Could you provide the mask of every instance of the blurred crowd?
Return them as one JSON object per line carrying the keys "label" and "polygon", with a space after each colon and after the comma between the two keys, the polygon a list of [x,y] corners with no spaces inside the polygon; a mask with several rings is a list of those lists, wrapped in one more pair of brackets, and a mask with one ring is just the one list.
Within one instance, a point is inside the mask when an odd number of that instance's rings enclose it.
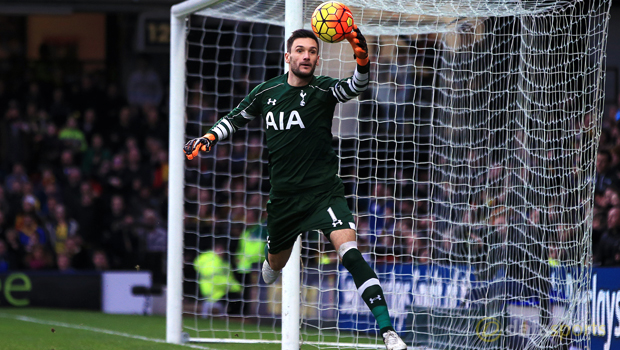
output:
{"label": "blurred crowd", "polygon": [[[108,82],[104,72],[95,72],[70,79],[58,73],[52,80],[26,73],[22,79],[0,80],[0,272],[27,269],[69,272],[85,270],[146,269],[153,272],[155,282],[164,283],[165,271],[168,159],[168,125],[166,95],[159,76],[142,57],[124,86]],[[474,227],[466,232],[453,225],[448,227],[437,209],[450,195],[430,173],[428,156],[413,148],[390,152],[393,130],[379,122],[382,115],[395,113],[397,123],[412,113],[398,103],[420,96],[420,105],[433,94],[415,86],[431,86],[425,74],[398,74],[396,67],[423,66],[426,58],[436,55],[399,52],[397,61],[379,58],[370,90],[361,98],[360,130],[377,139],[348,145],[346,139],[337,144],[342,155],[358,152],[358,163],[349,166],[347,156],[342,159],[341,176],[347,189],[349,204],[357,215],[359,247],[370,261],[426,264],[428,260],[476,264],[496,253],[487,248],[494,245],[492,229],[521,243],[536,235],[510,232],[510,215],[476,212],[493,196],[492,192],[469,206],[472,210],[449,219]],[[214,151],[187,163],[185,195],[185,277],[195,282],[200,266],[208,267],[220,257],[226,275],[246,285],[248,272],[257,270],[264,240],[265,208],[269,189],[266,152],[260,122],[255,122],[219,144]],[[592,247],[594,263],[601,266],[620,266],[620,115],[612,105],[605,113],[596,164],[596,187],[592,226]],[[187,137],[198,137],[225,112],[199,82],[189,82]],[[304,256],[309,264],[332,264],[338,260],[319,234],[305,234]],[[561,263],[567,242],[578,242],[578,236],[563,241],[539,243],[522,258],[544,255],[552,265]],[[230,83],[230,106],[239,102],[254,84],[247,77]],[[492,165],[480,178],[502,193],[505,167]],[[393,142],[396,148],[423,143],[419,131],[406,130]],[[553,218],[531,208],[526,214],[528,227],[549,226]],[[400,162],[398,172],[380,163],[364,163],[367,159]],[[200,256],[200,252],[214,252],[217,256]],[[405,139],[409,133],[420,139]],[[251,253],[255,258],[239,260]],[[384,179],[365,183],[367,178]],[[520,252],[514,252],[513,259],[518,259]],[[408,78],[397,83],[398,76]]]}
{"label": "blurred crowd", "polygon": [[594,206],[592,225],[592,241],[594,264],[602,266],[620,266],[620,113],[616,105],[610,105],[603,122],[596,162],[596,170]]}
{"label": "blurred crowd", "polygon": [[54,79],[47,79],[36,74],[36,69],[29,70],[21,79],[0,80],[0,272],[23,269],[71,271],[119,269],[151,269],[157,282],[163,281],[165,259],[168,161],[168,129],[163,98],[164,92],[158,73],[151,69],[147,58],[141,57],[124,87],[108,82],[105,71],[86,73],[74,78],[57,71]]}

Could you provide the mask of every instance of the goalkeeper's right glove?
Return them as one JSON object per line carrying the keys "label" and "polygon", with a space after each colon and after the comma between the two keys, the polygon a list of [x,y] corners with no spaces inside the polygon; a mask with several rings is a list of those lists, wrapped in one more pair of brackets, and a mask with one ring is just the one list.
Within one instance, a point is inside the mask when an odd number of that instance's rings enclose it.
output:
{"label": "goalkeeper's right glove", "polygon": [[192,160],[194,157],[198,156],[199,151],[204,151],[208,152],[215,143],[215,135],[211,134],[212,133],[207,133],[202,137],[194,139],[188,141],[184,147],[184,151],[186,156],[188,160]]}

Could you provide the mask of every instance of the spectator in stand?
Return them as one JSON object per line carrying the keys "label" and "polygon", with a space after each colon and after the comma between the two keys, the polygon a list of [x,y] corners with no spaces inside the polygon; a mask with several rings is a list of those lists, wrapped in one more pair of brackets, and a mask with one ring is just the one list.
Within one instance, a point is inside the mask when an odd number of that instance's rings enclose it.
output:
{"label": "spectator in stand", "polygon": [[133,113],[130,107],[124,106],[119,112],[117,122],[111,121],[112,127],[107,135],[108,137],[108,144],[114,154],[122,149],[123,145],[127,139],[134,136],[139,129],[135,122]]}
{"label": "spectator in stand", "polygon": [[64,273],[72,273],[76,270],[72,267],[71,263],[71,259],[68,254],[64,253],[60,254],[58,254],[56,258],[56,266],[59,272]]}
{"label": "spectator in stand", "polygon": [[245,173],[247,155],[246,151],[245,141],[241,142],[242,141],[236,141],[238,142],[233,141],[232,150],[230,155],[231,163],[231,167],[230,171],[231,175],[235,176],[239,176]]}
{"label": "spectator in stand", "polygon": [[5,232],[8,228],[8,226],[6,222],[4,210],[0,209],[0,239],[4,238],[5,236]]}
{"label": "spectator in stand", "polygon": [[17,182],[20,186],[29,182],[28,175],[27,177],[26,171],[22,163],[15,163],[12,167],[12,172],[6,176],[5,183],[5,187],[10,190],[15,188]]}
{"label": "spectator in stand", "polygon": [[37,221],[32,213],[25,213],[23,216],[23,221],[18,230],[20,244],[24,246],[26,251],[31,252],[34,245],[40,244],[44,245],[47,244],[49,240],[45,231],[37,222]]}
{"label": "spectator in stand", "polygon": [[85,177],[89,177],[98,170],[101,165],[103,161],[111,159],[111,153],[109,149],[105,146],[103,138],[101,134],[94,133],[91,140],[91,145],[83,155],[82,164],[82,171]]}
{"label": "spectator in stand", "polygon": [[0,122],[0,160],[5,169],[12,167],[15,163],[27,164],[32,158],[32,134],[28,124],[24,121],[16,101],[9,102],[9,107],[4,114],[4,118]]}
{"label": "spectator in stand", "polygon": [[1,237],[0,240],[0,273],[4,273],[9,271],[11,270],[15,270],[16,266],[16,264],[8,249],[7,244]]}
{"label": "spectator in stand", "polygon": [[161,84],[161,80],[157,72],[150,66],[150,62],[146,56],[139,56],[137,63],[137,69],[132,72],[129,77],[126,89],[127,93],[127,100],[131,106],[141,107],[147,105],[158,107],[161,102],[163,95],[163,89]]}
{"label": "spectator in stand", "polygon": [[23,184],[22,189],[22,194],[23,198],[30,197],[34,198],[35,202],[35,210],[38,216],[40,213],[41,203],[35,192],[35,190],[32,182],[28,181]]}
{"label": "spectator in stand", "polygon": [[138,194],[140,187],[145,186],[149,186],[153,181],[151,172],[149,168],[142,163],[142,155],[137,147],[128,150],[126,154],[127,163],[126,168],[126,177],[133,182],[137,180],[140,182],[138,186],[134,186],[133,190]]}
{"label": "spectator in stand", "polygon": [[594,256],[594,264],[602,266],[616,266],[620,265],[620,207],[614,207],[609,210],[607,218],[607,231],[602,235]]}
{"label": "spectator in stand", "polygon": [[136,150],[140,151],[140,146],[137,138],[133,136],[128,136],[124,141],[124,148],[123,148],[119,151],[122,152],[126,153],[132,150]]}
{"label": "spectator in stand", "polygon": [[91,140],[93,135],[96,131],[101,129],[99,121],[97,117],[97,114],[94,108],[89,108],[85,110],[83,118],[80,125],[80,129],[83,133],[86,140]]}
{"label": "spectator in stand", "polygon": [[380,235],[386,230],[391,230],[392,228],[386,226],[386,208],[393,208],[393,202],[387,199],[388,191],[385,184],[377,183],[373,188],[371,197],[367,211],[370,214],[369,219],[369,229],[370,227],[369,243],[372,247]]}
{"label": "spectator in stand", "polygon": [[42,102],[43,98],[41,94],[39,82],[35,81],[30,81],[28,87],[27,91],[21,97],[21,101],[24,105],[31,104],[38,104]]}
{"label": "spectator in stand", "polygon": [[[598,246],[600,239],[605,231],[607,230],[606,223],[606,217],[605,213],[598,213],[594,215],[592,223],[592,246],[596,248]],[[596,249],[593,250],[596,252]]]}
{"label": "spectator in stand", "polygon": [[66,206],[68,211],[72,216],[79,211],[80,201],[80,189],[82,177],[79,167],[74,166],[67,169],[62,192],[62,201]]}
{"label": "spectator in stand", "polygon": [[[395,238],[395,221],[393,209],[391,206],[385,208],[383,215],[376,221],[381,222],[381,231],[375,231],[375,234],[370,236],[371,238],[375,237],[376,239],[373,246],[375,253],[384,257],[388,261],[393,261],[394,256],[396,253],[395,248],[398,243]],[[372,219],[371,215],[370,219]]]}
{"label": "spectator in stand", "polygon": [[549,255],[548,262],[550,267],[558,267],[562,265],[560,261],[560,249],[554,244],[550,244],[549,247]]}
{"label": "spectator in stand", "polygon": [[617,178],[620,176],[620,145],[617,145],[612,148],[609,150],[611,157],[610,168],[611,170]]}
{"label": "spectator in stand", "polygon": [[13,183],[13,188],[7,189],[6,196],[7,201],[9,210],[7,212],[7,221],[9,225],[14,225],[17,215],[22,211],[23,201],[22,188],[22,184],[18,182]]}
{"label": "spectator in stand", "polygon": [[0,183],[0,212],[2,212],[8,215],[8,214],[10,211],[9,203],[5,195],[5,188]]}
{"label": "spectator in stand", "polygon": [[48,203],[50,197],[54,197],[58,192],[58,183],[55,175],[51,167],[44,167],[41,172],[40,182],[37,185],[37,197],[41,199],[40,214],[42,218],[52,216],[49,210]]}
{"label": "spectator in stand", "polygon": [[94,108],[97,110],[101,109],[104,102],[102,97],[104,96],[103,92],[90,74],[85,74],[81,77],[80,86],[74,85],[73,89],[74,91],[73,101],[77,110],[82,113],[88,108]]}
{"label": "spectator in stand", "polygon": [[109,194],[125,194],[127,189],[129,189],[131,179],[127,175],[124,156],[122,153],[118,153],[113,156],[110,170],[106,176],[104,180],[104,187]]}
{"label": "spectator in stand", "polygon": [[13,228],[8,228],[5,232],[5,240],[8,253],[12,258],[15,264],[13,269],[20,269],[24,267],[24,260],[26,253],[24,247],[21,243],[19,239],[19,235],[17,231]]}
{"label": "spectator in stand", "polygon": [[96,192],[90,184],[89,182],[83,181],[80,186],[80,197],[79,206],[73,216],[77,222],[80,230],[80,233],[84,240],[85,245],[88,247],[97,246],[101,245],[100,239],[101,233],[100,225],[98,221],[97,214],[100,211],[98,207],[98,197]]}
{"label": "spectator in stand", "polygon": [[76,153],[82,153],[86,151],[88,146],[84,132],[78,128],[78,122],[76,118],[70,117],[67,121],[64,127],[60,130],[58,138],[61,140],[65,148],[71,150]]}
{"label": "spectator in stand", "polygon": [[423,265],[428,264],[430,260],[430,249],[428,244],[423,248],[421,249],[420,254],[418,260],[418,264]]}
{"label": "spectator in stand", "polygon": [[100,249],[93,251],[92,261],[92,265],[96,271],[105,271],[110,269],[110,267],[107,255],[105,251]]}
{"label": "spectator in stand", "polygon": [[365,257],[365,260],[367,254],[375,248],[371,247],[369,242],[371,233],[370,232],[368,216],[366,215],[362,215],[357,217],[357,231],[358,245],[359,249]]}
{"label": "spectator in stand", "polygon": [[65,243],[66,253],[70,258],[73,266],[76,270],[86,270],[92,268],[92,261],[91,257],[89,253],[83,246],[83,241],[80,235],[76,235],[74,236],[68,237]]}
{"label": "spectator in stand", "polygon": [[620,189],[616,185],[608,186],[602,194],[602,199],[599,193],[596,197],[596,206],[598,206],[598,210],[607,211],[613,207],[620,207]]}
{"label": "spectator in stand", "polygon": [[165,255],[167,248],[167,233],[155,211],[151,209],[144,209],[142,217],[141,227],[138,232],[141,242],[142,247],[140,250],[143,255],[142,261],[142,265],[153,273],[153,280],[157,283],[165,283],[164,272]]}
{"label": "spectator in stand", "polygon": [[47,125],[51,122],[48,114],[44,109],[39,109],[36,103],[28,103],[26,107],[26,112],[24,116],[24,119],[32,133],[34,138],[35,143],[37,141],[37,137],[46,129]]}
{"label": "spectator in stand", "polygon": [[53,92],[52,101],[49,111],[50,116],[54,124],[59,125],[65,125],[67,117],[71,114],[72,110],[71,106],[66,100],[66,96],[64,91],[61,87],[57,87]]}
{"label": "spectator in stand", "polygon": [[262,175],[259,168],[255,167],[250,168],[248,165],[248,171],[246,175],[244,186],[245,186],[245,191],[250,192],[256,192],[261,191],[262,181]]}
{"label": "spectator in stand", "polygon": [[40,223],[41,219],[38,213],[37,209],[39,205],[35,197],[31,195],[25,195],[22,200],[21,210],[15,215],[14,226],[19,232],[25,227],[26,216],[31,216],[36,223]]}
{"label": "spectator in stand", "polygon": [[46,245],[40,244],[34,244],[32,247],[32,251],[26,255],[26,265],[29,269],[34,270],[42,270],[51,269],[53,266],[53,262],[52,255]]}
{"label": "spectator in stand", "polygon": [[596,192],[602,193],[605,192],[606,188],[610,186],[618,183],[618,179],[615,175],[610,169],[611,161],[611,155],[608,151],[604,150],[599,150],[597,155],[596,168],[596,177],[595,188]]}
{"label": "spectator in stand", "polygon": [[128,202],[133,210],[132,209],[132,213],[139,212],[141,216],[142,211],[147,208],[151,208],[158,213],[162,210],[162,206],[161,199],[157,196],[152,193],[151,187],[147,186],[142,186],[137,193],[133,193]]}
{"label": "spectator in stand", "polygon": [[67,174],[69,173],[70,169],[77,166],[76,155],[72,150],[68,149],[63,149],[60,155],[60,160],[59,165],[61,166],[56,168],[56,176],[59,181],[59,185],[63,188],[66,184],[67,180]]}
{"label": "spectator in stand", "polygon": [[76,220],[67,217],[65,206],[59,203],[54,210],[53,219],[47,222],[45,226],[50,237],[50,241],[54,251],[57,254],[66,253],[66,239],[78,233],[78,224]]}
{"label": "spectator in stand", "polygon": [[160,118],[157,108],[150,106],[145,107],[143,112],[144,116],[143,124],[139,131],[139,136],[140,144],[144,145],[147,137],[152,137],[166,144],[168,139],[168,126],[166,122]]}
{"label": "spectator in stand", "polygon": [[168,154],[167,150],[160,149],[156,151],[156,153],[152,154],[151,163],[151,169],[153,170],[152,177],[153,181],[151,185],[156,194],[160,194],[166,187],[168,181],[169,163]]}
{"label": "spectator in stand", "polygon": [[253,136],[249,140],[247,148],[246,146],[247,156],[247,161],[249,162],[262,163],[263,149],[264,151],[262,140],[259,136]]}
{"label": "spectator in stand", "polygon": [[40,186],[44,188],[49,185],[52,185],[56,186],[57,184],[57,180],[55,175],[51,167],[46,167],[42,169],[41,173]]}
{"label": "spectator in stand", "polygon": [[137,259],[136,255],[139,253],[137,237],[134,230],[135,226],[134,218],[131,216],[126,208],[124,198],[120,195],[113,195],[110,200],[110,208],[105,218],[102,222],[104,223],[102,239],[102,246],[109,255],[109,262],[112,268],[128,268],[133,267]]}
{"label": "spectator in stand", "polygon": [[63,147],[62,141],[58,137],[58,129],[56,125],[50,123],[46,127],[46,129],[39,141],[38,149],[40,150],[39,158],[39,162],[44,166],[52,166],[57,167],[60,161],[60,155],[62,151]]}
{"label": "spectator in stand", "polygon": [[0,81],[0,113],[2,113],[7,109],[8,103],[10,98],[9,97],[8,89],[7,89],[5,81]]}
{"label": "spectator in stand", "polygon": [[[106,121],[109,120],[117,115],[122,107],[127,105],[127,101],[120,93],[118,85],[112,83],[108,85],[106,92],[106,102],[104,106],[104,111],[105,111],[103,115]],[[108,123],[102,123],[102,132],[109,130],[109,125],[105,125]]]}
{"label": "spectator in stand", "polygon": [[45,211],[42,211],[40,216],[41,222],[46,223],[50,221],[54,220],[54,213],[56,208],[59,204],[59,197],[55,196],[56,195],[52,195],[50,196],[46,196],[48,200],[44,203],[46,204],[41,207],[45,208]]}
{"label": "spectator in stand", "polygon": [[404,263],[410,262],[411,263],[417,263],[422,254],[422,252],[426,247],[426,240],[418,233],[414,233],[406,235],[403,239],[403,245],[404,249],[402,257]]}

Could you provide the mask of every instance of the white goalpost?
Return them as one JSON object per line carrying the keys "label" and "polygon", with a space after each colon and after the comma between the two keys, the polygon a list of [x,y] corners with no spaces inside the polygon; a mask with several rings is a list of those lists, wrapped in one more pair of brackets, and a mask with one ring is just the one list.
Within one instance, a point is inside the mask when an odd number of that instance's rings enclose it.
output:
{"label": "white goalpost", "polygon": [[[168,249],[167,278],[166,341],[172,343],[181,343],[182,334],[183,266],[183,233],[184,173],[184,156],[179,156],[173,145],[186,142],[184,129],[186,108],[186,91],[185,66],[187,53],[185,40],[187,27],[185,22],[190,14],[197,12],[217,3],[222,0],[189,0],[171,7],[171,18],[170,123],[170,167],[180,171],[170,171],[169,180]],[[283,333],[282,350],[299,349],[299,329],[296,325],[299,319],[299,311],[300,269],[295,258],[283,270],[283,288],[292,292],[284,294],[282,324],[289,325]],[[287,0],[285,6],[285,37],[289,36],[303,21],[303,8],[301,0]],[[292,257],[300,256],[300,237],[293,247]],[[221,342],[223,339],[203,339],[203,341]],[[249,341],[250,344],[258,341]],[[278,341],[266,341],[272,343]]]}
{"label": "white goalpost", "polygon": [[[457,0],[345,0],[368,42],[370,53],[370,86],[360,97],[337,107],[332,132],[347,200],[356,220],[359,249],[381,280],[393,325],[410,349],[581,349],[589,349],[601,316],[591,306],[591,239],[596,155],[604,101],[605,59],[610,0]],[[260,275],[266,231],[266,204],[269,192],[268,159],[260,117],[190,162],[180,151],[187,140],[203,135],[211,125],[237,105],[256,85],[284,73],[285,40],[295,28],[310,28],[310,14],[323,0],[187,0],[171,8],[170,130],[166,342],[198,342],[209,348],[211,343],[272,344],[274,349],[375,349],[384,347],[372,314],[358,295],[353,279],[339,262],[331,244],[316,232],[301,232],[289,261],[275,285],[265,285]],[[351,75],[356,64],[347,42],[331,44],[320,42],[320,63],[315,74],[341,78]]]}

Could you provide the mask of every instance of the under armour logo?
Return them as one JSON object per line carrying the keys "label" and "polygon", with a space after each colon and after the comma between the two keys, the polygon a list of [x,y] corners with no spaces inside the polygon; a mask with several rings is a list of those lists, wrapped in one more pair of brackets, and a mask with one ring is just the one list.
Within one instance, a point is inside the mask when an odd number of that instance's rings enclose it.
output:
{"label": "under armour logo", "polygon": [[302,99],[300,103],[300,106],[305,106],[305,102],[304,99],[307,94],[302,90],[300,94],[300,95]]}
{"label": "under armour logo", "polygon": [[275,106],[276,104],[276,99],[273,99],[269,98],[267,104],[271,104]]}
{"label": "under armour logo", "polygon": [[377,295],[377,297],[375,298],[370,298],[370,304],[371,304],[375,303],[373,302],[379,300],[380,302],[381,298],[381,295]]}
{"label": "under armour logo", "polygon": [[341,225],[343,224],[342,221],[337,218],[332,208],[330,206],[327,210],[329,214],[332,219],[333,223],[332,222],[333,227],[336,227],[337,225]]}

